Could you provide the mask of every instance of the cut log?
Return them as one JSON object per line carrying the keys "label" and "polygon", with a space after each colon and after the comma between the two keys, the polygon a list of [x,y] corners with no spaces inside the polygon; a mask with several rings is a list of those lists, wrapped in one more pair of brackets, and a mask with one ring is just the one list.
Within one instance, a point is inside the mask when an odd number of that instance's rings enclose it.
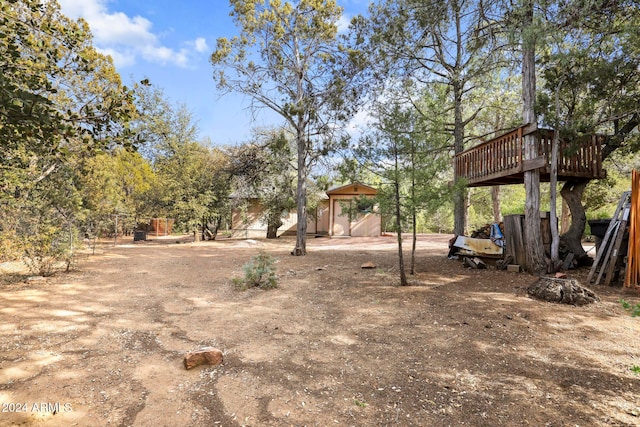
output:
{"label": "cut log", "polygon": [[592,303],[599,300],[598,296],[592,291],[581,286],[577,280],[551,277],[542,277],[528,287],[527,291],[530,296],[550,302],[555,302],[580,306]]}

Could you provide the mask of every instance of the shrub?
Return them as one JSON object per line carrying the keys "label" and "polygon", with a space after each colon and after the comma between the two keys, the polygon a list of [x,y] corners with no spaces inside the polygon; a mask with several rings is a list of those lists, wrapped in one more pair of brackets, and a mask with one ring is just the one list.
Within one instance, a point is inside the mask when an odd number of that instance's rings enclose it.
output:
{"label": "shrub", "polygon": [[72,233],[54,226],[41,226],[37,233],[22,238],[23,261],[31,273],[43,276],[51,276],[59,264],[64,263],[69,271],[73,262],[73,255],[72,250],[74,237]]}
{"label": "shrub", "polygon": [[623,299],[621,299],[620,302],[625,310],[630,313],[632,317],[636,317],[640,316],[640,303],[634,305],[630,303]]}
{"label": "shrub", "polygon": [[0,232],[0,262],[14,261],[20,258],[21,253],[21,249],[15,232]]}
{"label": "shrub", "polygon": [[273,266],[275,259],[271,256],[265,253],[261,253],[253,257],[251,261],[243,265],[244,274],[244,278],[234,278],[233,282],[239,289],[244,290],[254,287],[257,287],[261,289],[271,289],[277,287],[277,277]]}

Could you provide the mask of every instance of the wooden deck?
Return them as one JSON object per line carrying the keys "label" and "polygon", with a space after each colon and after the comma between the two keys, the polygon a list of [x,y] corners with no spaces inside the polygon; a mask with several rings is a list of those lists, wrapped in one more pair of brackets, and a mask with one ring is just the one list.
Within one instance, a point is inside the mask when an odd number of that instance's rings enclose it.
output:
{"label": "wooden deck", "polygon": [[[454,164],[457,176],[466,180],[468,186],[487,186],[523,183],[524,172],[528,170],[540,169],[540,182],[548,182],[550,178],[550,168],[551,146],[554,131],[547,129],[536,129],[530,130],[526,125],[491,140],[482,143],[455,156]],[[602,168],[601,145],[601,138],[594,135],[583,143],[577,145],[564,141],[560,141],[558,167],[558,182],[565,181],[571,179],[600,179],[606,177],[606,171]],[[538,158],[526,161],[523,158],[523,136],[532,133],[536,134],[538,145]]]}

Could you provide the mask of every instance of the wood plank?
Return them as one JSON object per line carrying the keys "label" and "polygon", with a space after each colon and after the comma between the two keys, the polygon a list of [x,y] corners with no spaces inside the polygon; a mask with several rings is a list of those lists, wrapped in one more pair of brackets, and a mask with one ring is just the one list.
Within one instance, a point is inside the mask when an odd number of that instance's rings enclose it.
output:
{"label": "wood plank", "polygon": [[610,285],[612,281],[615,271],[616,267],[618,267],[618,257],[623,239],[626,232],[627,225],[630,206],[626,205],[624,210],[622,218],[614,244],[609,263],[605,277],[604,285]]}
{"label": "wood plank", "polygon": [[538,131],[538,128],[537,123],[531,123],[521,127],[522,131],[522,134],[520,135],[525,136],[534,133]]}
{"label": "wood plank", "polygon": [[533,159],[523,160],[522,165],[521,171],[524,172],[533,170],[541,168],[546,166],[547,165],[547,161],[546,161],[544,156],[540,156],[538,157]]}
{"label": "wood plank", "polygon": [[511,256],[513,259],[513,264],[518,264],[524,266],[526,269],[526,256],[522,224],[522,215],[507,215],[503,218],[506,249],[506,256]]}
{"label": "wood plank", "polygon": [[632,182],[631,205],[629,225],[629,237],[627,259],[624,283],[624,287],[638,287],[640,276],[640,269],[639,265],[640,257],[640,246],[637,241],[638,235],[638,227],[640,227],[639,215],[640,211],[640,180],[640,175],[637,170],[632,170]]}
{"label": "wood plank", "polygon": [[599,274],[595,281],[598,285],[608,265],[608,262],[613,250],[614,240],[617,235],[621,221],[621,216],[630,196],[631,191],[625,191],[622,196],[601,243],[594,262],[587,277],[587,282],[591,283],[595,274],[600,266]]}
{"label": "wood plank", "polygon": [[[594,284],[599,284],[603,277],[605,272],[608,268],[610,262],[611,256],[614,246],[616,236],[620,229],[620,221],[616,220],[614,222],[614,227],[610,236],[610,237],[606,243],[606,251],[605,251],[601,261],[601,266],[597,277]],[[600,246],[603,247],[604,239]]]}

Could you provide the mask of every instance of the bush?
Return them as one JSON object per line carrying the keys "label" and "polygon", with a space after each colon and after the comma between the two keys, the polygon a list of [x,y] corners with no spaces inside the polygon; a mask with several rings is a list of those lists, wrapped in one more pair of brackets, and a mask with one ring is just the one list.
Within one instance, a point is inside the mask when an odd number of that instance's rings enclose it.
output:
{"label": "bush", "polygon": [[277,278],[273,265],[276,259],[265,253],[261,253],[253,257],[251,261],[243,265],[244,274],[244,278],[234,278],[233,282],[239,289],[244,290],[254,287],[257,287],[261,289],[271,289],[277,287]]}
{"label": "bush", "polygon": [[640,315],[640,303],[634,305],[630,303],[623,299],[621,299],[620,302],[625,310],[630,313],[632,317],[639,317]]}
{"label": "bush", "polygon": [[20,259],[21,254],[21,250],[20,246],[18,242],[18,238],[14,232],[0,232],[0,262],[14,261]]}
{"label": "bush", "polygon": [[55,271],[56,267],[62,264],[66,265],[66,269],[69,270],[73,261],[73,254],[71,250],[73,243],[73,234],[54,226],[41,226],[37,232],[32,235],[23,237],[22,242],[23,255],[22,259],[25,264],[31,273],[43,276],[51,276]]}

